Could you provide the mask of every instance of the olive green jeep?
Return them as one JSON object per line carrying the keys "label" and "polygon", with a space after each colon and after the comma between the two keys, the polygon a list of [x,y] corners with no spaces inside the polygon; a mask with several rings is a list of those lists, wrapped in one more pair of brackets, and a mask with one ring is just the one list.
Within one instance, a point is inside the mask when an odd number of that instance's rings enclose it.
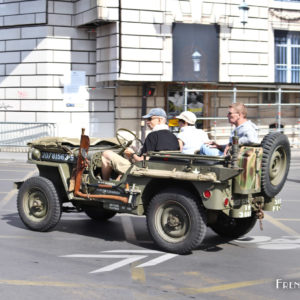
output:
{"label": "olive green jeep", "polygon": [[61,217],[62,212],[85,212],[91,219],[104,221],[111,218],[117,213],[122,213],[146,216],[148,230],[151,237],[158,246],[165,251],[181,254],[188,253],[200,246],[208,226],[220,236],[228,238],[238,238],[251,230],[258,219],[262,219],[265,211],[276,211],[280,209],[281,200],[274,197],[281,191],[287,177],[290,163],[290,146],[287,137],[280,132],[270,133],[265,136],[261,144],[239,145],[236,138],[228,155],[224,157],[206,156],[197,154],[188,155],[172,151],[152,152],[140,162],[133,164],[120,179],[116,181],[116,173],[109,182],[101,179],[102,152],[109,149],[121,154],[134,141],[142,142],[131,132],[125,129],[119,129],[115,138],[103,139],[89,138],[82,130],[81,139],[59,138],[43,138],[29,143],[28,162],[36,165],[39,171],[39,176],[29,178],[24,182],[15,182],[18,189],[17,206],[20,218],[29,229],[39,231],[47,231],[55,227]]}

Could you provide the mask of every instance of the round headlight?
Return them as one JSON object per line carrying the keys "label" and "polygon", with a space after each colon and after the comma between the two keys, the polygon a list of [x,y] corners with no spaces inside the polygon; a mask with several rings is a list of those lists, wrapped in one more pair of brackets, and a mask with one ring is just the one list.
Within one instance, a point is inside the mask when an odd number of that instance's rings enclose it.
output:
{"label": "round headlight", "polygon": [[41,158],[41,154],[39,150],[37,149],[33,149],[32,152],[32,158],[36,160],[40,160]]}

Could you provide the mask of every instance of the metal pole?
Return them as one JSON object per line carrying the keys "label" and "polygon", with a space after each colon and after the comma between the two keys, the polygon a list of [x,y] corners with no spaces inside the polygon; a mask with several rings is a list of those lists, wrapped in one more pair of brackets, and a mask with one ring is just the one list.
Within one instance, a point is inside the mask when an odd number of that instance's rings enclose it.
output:
{"label": "metal pole", "polygon": [[281,131],[281,101],[282,91],[280,87],[278,90],[278,106],[277,121],[277,131]]}
{"label": "metal pole", "polygon": [[184,93],[184,111],[188,110],[187,109],[187,96],[188,90],[186,85],[185,84]]}
{"label": "metal pole", "polygon": [[233,103],[236,103],[237,89],[235,86],[233,89]]}
{"label": "metal pole", "polygon": [[[146,84],[144,84],[142,90],[142,101],[141,118],[144,115],[146,115],[147,105],[146,88]],[[141,123],[141,139],[143,143],[145,139],[145,133],[146,129],[145,122],[142,118]]]}
{"label": "metal pole", "polygon": [[[298,115],[297,128],[296,128],[298,135],[298,143],[299,145],[300,135],[300,108],[298,108]],[[297,112],[297,108],[296,106],[296,110]]]}
{"label": "metal pole", "polygon": [[[214,115],[216,118],[217,114],[217,104],[216,95],[216,91],[214,94],[214,106],[215,106],[214,111]],[[218,120],[214,119],[214,139],[216,142],[217,134],[217,121]]]}

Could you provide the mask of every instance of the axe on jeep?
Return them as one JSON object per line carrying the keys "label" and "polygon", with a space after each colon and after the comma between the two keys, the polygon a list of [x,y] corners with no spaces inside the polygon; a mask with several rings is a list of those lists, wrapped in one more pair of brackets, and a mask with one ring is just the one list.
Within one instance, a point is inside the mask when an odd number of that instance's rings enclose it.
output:
{"label": "axe on jeep", "polygon": [[76,168],[73,169],[72,175],[70,179],[69,190],[70,192],[75,190],[74,194],[79,191],[81,183],[81,177],[85,167],[86,167],[88,163],[87,158],[88,151],[90,144],[89,136],[85,135],[85,128],[82,128],[82,131],[80,141],[80,145]]}

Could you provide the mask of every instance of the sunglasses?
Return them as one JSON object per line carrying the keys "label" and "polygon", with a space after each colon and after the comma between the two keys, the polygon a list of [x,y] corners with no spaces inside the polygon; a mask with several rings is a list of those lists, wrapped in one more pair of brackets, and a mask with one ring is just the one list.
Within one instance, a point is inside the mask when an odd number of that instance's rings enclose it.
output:
{"label": "sunglasses", "polygon": [[239,114],[240,113],[234,112],[228,112],[227,115]]}
{"label": "sunglasses", "polygon": [[153,120],[154,119],[159,119],[159,117],[150,117],[146,119],[146,121],[150,121],[149,122]]}

